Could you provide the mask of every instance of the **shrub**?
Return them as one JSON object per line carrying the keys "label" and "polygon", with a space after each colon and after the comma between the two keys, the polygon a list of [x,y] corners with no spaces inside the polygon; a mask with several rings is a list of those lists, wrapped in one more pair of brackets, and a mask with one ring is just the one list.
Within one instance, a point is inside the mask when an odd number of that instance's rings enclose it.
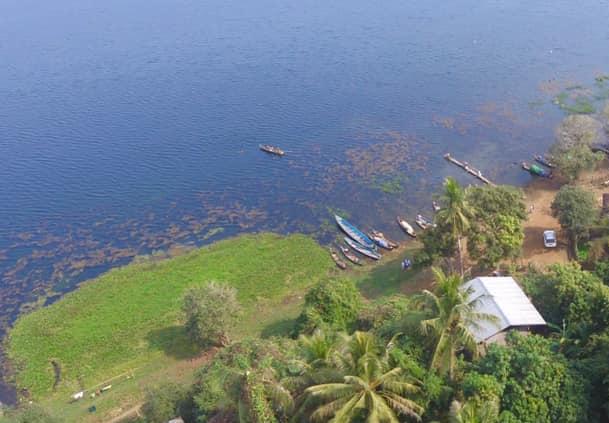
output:
{"label": "shrub", "polygon": [[330,279],[319,283],[308,291],[305,297],[305,302],[303,310],[298,319],[296,327],[297,333],[312,333],[316,328],[327,327],[338,330],[343,330],[351,327],[355,322],[362,303],[361,295],[351,280],[345,279]]}
{"label": "shrub", "polygon": [[186,316],[186,329],[189,335],[197,342],[202,345],[216,344],[221,345],[227,345],[229,341],[228,331],[234,327],[241,312],[241,307],[237,299],[237,294],[234,288],[221,285],[212,282],[202,287],[192,288],[186,292],[183,302],[183,310]]}
{"label": "shrub", "polygon": [[173,418],[180,416],[184,417],[191,414],[192,407],[189,400],[188,391],[179,385],[172,383],[167,383],[146,391],[145,402],[142,408],[146,423],[164,423]]}

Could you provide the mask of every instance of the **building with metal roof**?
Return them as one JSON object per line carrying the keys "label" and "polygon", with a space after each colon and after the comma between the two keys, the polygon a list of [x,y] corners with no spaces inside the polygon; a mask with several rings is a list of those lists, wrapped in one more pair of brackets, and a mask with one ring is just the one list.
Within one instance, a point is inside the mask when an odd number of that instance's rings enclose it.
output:
{"label": "building with metal roof", "polygon": [[493,315],[497,317],[497,321],[489,322],[479,322],[477,327],[469,328],[479,343],[503,342],[506,332],[512,329],[524,332],[536,331],[546,326],[546,322],[517,283],[512,277],[478,277],[465,283],[461,289],[469,291],[470,302],[476,302],[475,309],[479,312]]}

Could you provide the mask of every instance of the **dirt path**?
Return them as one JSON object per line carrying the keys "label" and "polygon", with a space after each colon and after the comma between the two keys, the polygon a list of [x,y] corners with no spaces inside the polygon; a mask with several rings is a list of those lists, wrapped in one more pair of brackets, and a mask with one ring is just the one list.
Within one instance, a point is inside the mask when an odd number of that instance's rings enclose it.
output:
{"label": "dirt path", "polygon": [[[562,184],[558,181],[538,178],[525,188],[526,204],[530,208],[529,219],[524,223],[525,238],[523,247],[522,264],[531,263],[542,268],[554,263],[563,263],[569,261],[566,235],[561,231],[559,223],[551,214],[551,203]],[[607,162],[603,162],[597,171],[585,174],[577,181],[577,185],[593,193],[597,199],[600,208],[602,201],[602,194],[609,191],[609,187],[604,186],[603,182],[609,180],[609,171]],[[558,247],[553,249],[545,248],[543,244],[543,230],[552,229],[557,232],[558,242]]]}
{"label": "dirt path", "polygon": [[124,422],[135,419],[141,415],[140,410],[144,403],[139,403],[134,406],[128,409],[119,415],[108,420],[104,423],[119,423]]}

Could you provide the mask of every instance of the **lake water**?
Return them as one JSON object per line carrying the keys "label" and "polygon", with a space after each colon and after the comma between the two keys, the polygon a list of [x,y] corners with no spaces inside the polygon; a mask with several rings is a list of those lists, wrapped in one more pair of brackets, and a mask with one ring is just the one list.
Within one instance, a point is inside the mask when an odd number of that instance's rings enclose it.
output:
{"label": "lake water", "polygon": [[[264,230],[309,232],[327,243],[336,235],[330,220],[333,211],[342,211],[363,227],[377,227],[398,236],[395,216],[430,210],[431,193],[438,189],[445,175],[454,174],[464,183],[474,182],[440,157],[446,152],[469,160],[497,182],[524,183],[529,178],[513,163],[545,150],[552,141],[552,129],[563,115],[550,101],[565,88],[593,83],[595,75],[609,72],[609,2],[552,0],[431,1],[209,0],[56,1],[3,0],[0,17],[0,323],[7,325],[33,301],[51,302],[83,280],[141,255],[199,245],[242,232]],[[289,152],[281,159],[259,152],[258,143],[277,144]],[[8,401],[12,394],[0,387],[0,400]]]}

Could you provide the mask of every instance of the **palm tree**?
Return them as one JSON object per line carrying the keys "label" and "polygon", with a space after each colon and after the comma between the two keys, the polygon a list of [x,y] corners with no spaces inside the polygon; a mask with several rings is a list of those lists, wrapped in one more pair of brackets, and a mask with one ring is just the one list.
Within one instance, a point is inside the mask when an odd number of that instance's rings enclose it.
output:
{"label": "palm tree", "polygon": [[372,334],[365,332],[355,332],[349,339],[340,353],[340,361],[336,364],[343,373],[342,380],[311,386],[305,390],[306,400],[302,407],[315,406],[310,416],[310,421],[330,421],[336,423],[346,423],[365,418],[367,422],[374,423],[387,422],[398,423],[398,413],[418,420],[424,409],[408,397],[418,391],[418,387],[405,377],[403,368],[391,366],[389,351],[393,346],[393,340],[382,350]]}
{"label": "palm tree", "polygon": [[481,298],[470,301],[472,289],[462,290],[461,286],[462,280],[458,275],[445,275],[440,269],[432,268],[436,281],[436,288],[434,293],[424,289],[422,298],[435,317],[421,321],[421,329],[424,335],[431,335],[437,340],[431,363],[431,368],[435,368],[442,374],[448,374],[450,380],[454,380],[454,373],[456,366],[457,354],[461,351],[467,351],[477,356],[477,344],[472,332],[483,322],[497,322],[497,316],[476,311]]}
{"label": "palm tree", "polygon": [[440,199],[441,203],[441,207],[436,216],[437,222],[442,226],[447,227],[450,231],[452,236],[457,239],[457,247],[459,258],[459,266],[461,277],[464,276],[462,250],[462,238],[470,226],[469,218],[472,213],[471,209],[467,201],[465,191],[453,177],[446,177],[444,184],[444,190]]}
{"label": "palm tree", "polygon": [[499,404],[497,399],[483,401],[479,400],[471,400],[463,404],[456,400],[451,403],[449,415],[451,423],[497,423],[499,416]]}

